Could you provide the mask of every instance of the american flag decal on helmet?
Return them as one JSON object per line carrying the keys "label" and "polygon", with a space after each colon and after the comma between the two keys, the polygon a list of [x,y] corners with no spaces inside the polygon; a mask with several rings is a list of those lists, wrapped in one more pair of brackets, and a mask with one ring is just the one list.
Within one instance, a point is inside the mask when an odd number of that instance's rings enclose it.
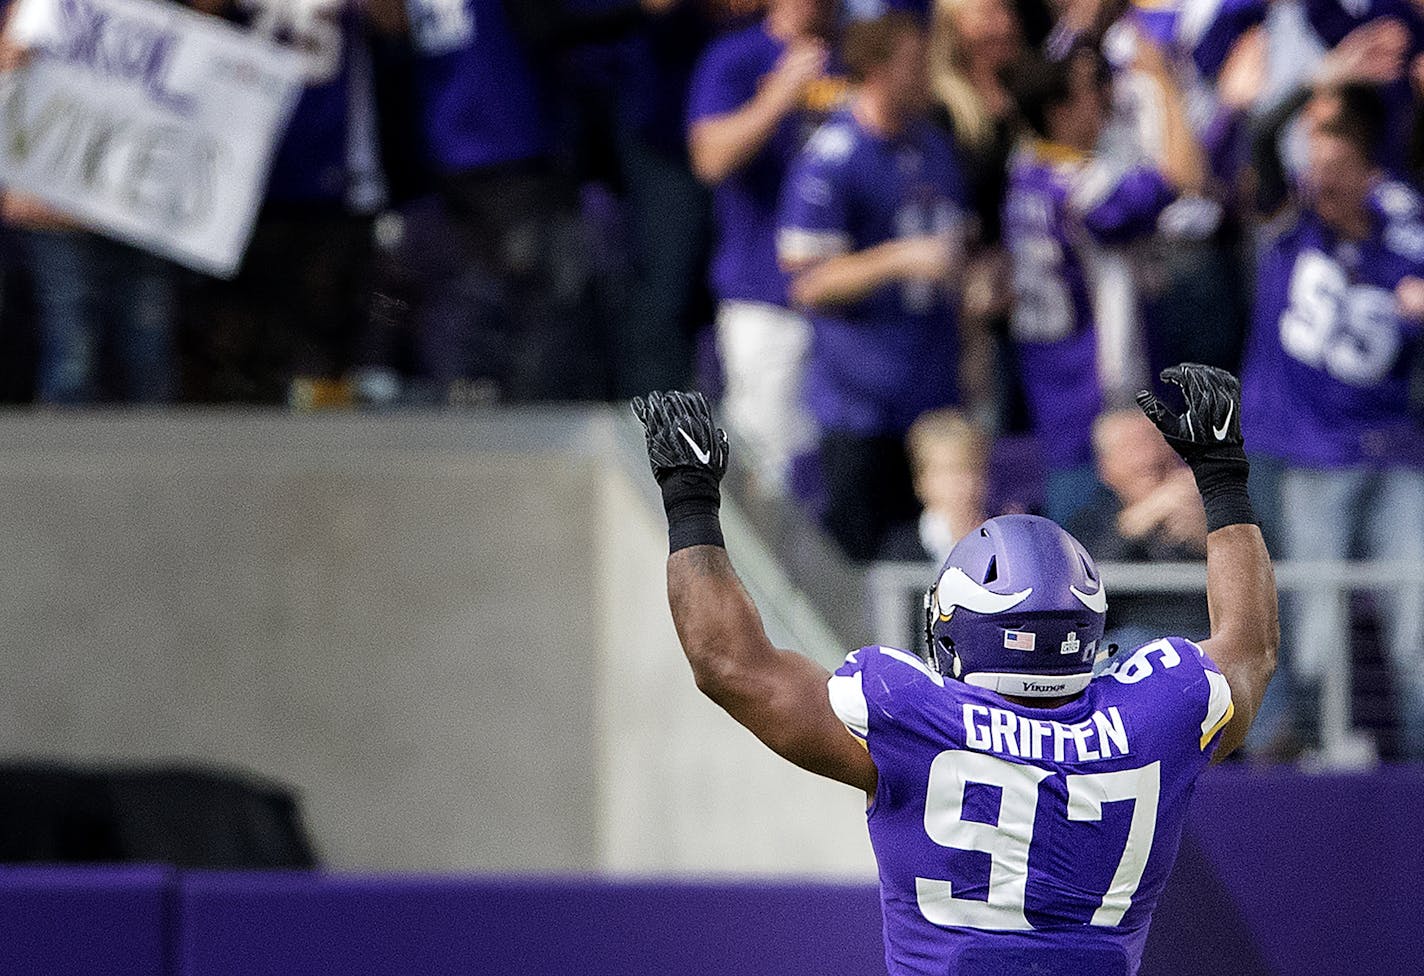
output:
{"label": "american flag decal on helmet", "polygon": [[1005,630],[1003,646],[1007,649],[1026,651],[1034,651],[1036,644],[1036,636],[1033,632]]}

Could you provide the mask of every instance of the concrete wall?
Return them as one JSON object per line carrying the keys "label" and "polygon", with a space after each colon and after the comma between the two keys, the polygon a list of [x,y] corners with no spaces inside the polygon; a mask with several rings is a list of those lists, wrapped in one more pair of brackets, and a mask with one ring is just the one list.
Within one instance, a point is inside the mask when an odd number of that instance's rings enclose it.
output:
{"label": "concrete wall", "polygon": [[330,863],[347,867],[507,870],[865,874],[871,869],[858,796],[784,765],[695,693],[675,642],[663,587],[664,534],[650,485],[622,414],[593,410],[398,417],[294,417],[259,414],[13,416],[0,423],[0,739],[4,754],[87,760],[189,758],[234,764],[299,787],[316,841]]}

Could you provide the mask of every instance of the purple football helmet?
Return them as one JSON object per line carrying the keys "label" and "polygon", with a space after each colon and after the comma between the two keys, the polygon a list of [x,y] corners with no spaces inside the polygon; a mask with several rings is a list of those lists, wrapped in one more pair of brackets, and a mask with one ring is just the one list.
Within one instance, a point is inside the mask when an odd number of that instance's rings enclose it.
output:
{"label": "purple football helmet", "polygon": [[1103,635],[1106,612],[1106,596],[1092,558],[1073,536],[1049,519],[1027,515],[1005,515],[988,520],[955,545],[926,597],[926,624],[930,661],[942,674],[1005,694],[1026,697],[1051,697],[1077,694],[1087,686]]}

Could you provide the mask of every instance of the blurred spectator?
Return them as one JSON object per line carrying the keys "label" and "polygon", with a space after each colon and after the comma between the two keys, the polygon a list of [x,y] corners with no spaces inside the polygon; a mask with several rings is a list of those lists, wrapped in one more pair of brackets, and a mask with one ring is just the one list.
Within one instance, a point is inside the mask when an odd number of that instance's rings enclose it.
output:
{"label": "blurred spectator", "polygon": [[967,190],[977,219],[980,242],[996,246],[1000,237],[1001,210],[1007,187],[1007,166],[1015,138],[1015,112],[1012,98],[1004,82],[1004,75],[1022,55],[1024,46],[1016,13],[1007,0],[937,0],[934,6],[931,41],[931,86],[936,120],[941,122],[952,136],[963,165]]}
{"label": "blurred spectator", "polygon": [[846,83],[833,72],[828,36],[836,12],[832,0],[769,0],[764,19],[711,44],[696,69],[690,90],[688,142],[693,169],[713,190],[713,220],[716,238],[710,272],[712,288],[718,302],[717,333],[725,384],[722,413],[748,445],[760,482],[773,488],[786,484],[789,464],[813,446],[816,432],[802,400],[803,363],[810,340],[809,326],[800,314],[789,309],[786,278],[777,266],[776,207],[786,169],[817,124],[842,100]]}
{"label": "blurred spectator", "polygon": [[585,191],[593,184],[614,194],[621,207],[600,207],[612,198],[585,194],[584,214],[595,252],[589,261],[596,281],[598,329],[607,335],[610,379],[618,397],[689,384],[691,377],[693,321],[704,295],[699,277],[707,238],[708,202],[706,190],[691,173],[682,129],[692,65],[710,37],[715,17],[704,0],[524,0],[505,4],[510,23],[551,90],[551,111],[560,165]]}
{"label": "blurred spectator", "polygon": [[[109,400],[131,403],[162,403],[171,399],[175,391],[173,341],[177,296],[177,268],[162,258],[85,230],[35,199],[15,192],[4,193],[3,220],[18,233],[20,254],[33,284],[38,353],[35,399],[47,405],[76,405]],[[24,40],[14,37],[9,14],[14,8],[6,5],[0,47],[0,72],[18,69],[27,57]]]}
{"label": "blurred spectator", "polygon": [[526,0],[509,8],[518,21],[542,12],[540,57],[559,62],[559,93],[579,180],[605,182],[617,195],[627,221],[626,254],[631,272],[608,289],[614,296],[605,312],[614,395],[621,397],[686,386],[692,381],[693,339],[705,302],[703,271],[709,234],[710,195],[690,170],[684,124],[693,65],[711,39],[716,19],[705,0]]}
{"label": "blurred spectator", "polygon": [[[1387,124],[1387,109],[1378,88],[1400,78],[1409,37],[1398,21],[1383,19],[1362,24],[1322,57],[1306,84],[1299,84],[1281,96],[1277,104],[1253,122],[1250,134],[1249,159],[1256,212],[1269,218],[1291,203],[1299,172],[1304,166],[1304,139],[1293,140],[1289,137],[1331,118],[1347,114],[1381,135]],[[1299,115],[1304,126],[1298,130],[1289,127]],[[1302,145],[1299,152],[1292,151],[1297,140]]]}
{"label": "blurred spectator", "polygon": [[907,13],[896,12],[850,25],[844,36],[844,57],[859,86],[852,104],[820,129],[793,165],[784,190],[778,238],[779,259],[795,277],[790,288],[794,303],[809,309],[814,335],[807,368],[806,396],[821,430],[819,455],[825,479],[827,528],[848,555],[856,559],[873,559],[897,526],[915,521],[918,511],[903,440],[912,423],[924,411],[956,403],[960,344],[949,281],[962,249],[965,196],[959,169],[948,142],[927,119],[927,39],[918,19]]}
{"label": "blurred spectator", "polygon": [[604,388],[604,357],[592,334],[587,251],[578,221],[575,188],[555,167],[548,87],[551,66],[533,58],[531,47],[538,40],[519,36],[504,0],[414,0],[409,4],[410,34],[417,53],[416,78],[422,134],[452,231],[446,250],[426,255],[434,281],[414,310],[420,325],[422,366],[440,398],[448,397],[474,380],[491,395],[515,400],[597,396]]}
{"label": "blurred spectator", "polygon": [[1183,466],[1149,420],[1135,407],[1109,411],[1098,418],[1093,429],[1095,460],[1100,479],[1115,497],[1115,513],[1103,531],[1095,533],[1102,543],[1093,551],[1115,561],[1152,561],[1194,559],[1205,557],[1205,515],[1190,472]]}
{"label": "blurred spectator", "polygon": [[[1243,374],[1243,412],[1248,445],[1285,463],[1280,504],[1284,556],[1296,560],[1327,560],[1363,557],[1405,561],[1424,561],[1424,420],[1409,387],[1424,352],[1424,202],[1414,190],[1386,177],[1379,164],[1379,133],[1353,115],[1341,114],[1311,123],[1297,217],[1266,252],[1259,269],[1256,314]],[[1424,759],[1424,583],[1402,592],[1383,593],[1384,625],[1401,692],[1405,753]],[[1292,602],[1289,675],[1312,685],[1327,667],[1343,667],[1338,648],[1328,645],[1330,618],[1315,595],[1307,593]]]}
{"label": "blurred spectator", "polygon": [[[1401,55],[1406,65],[1424,50],[1424,17],[1416,0],[1355,0],[1347,4],[1335,0],[1303,0],[1302,4],[1308,24],[1327,48],[1334,48],[1362,26],[1390,22],[1402,39]],[[1387,120],[1378,151],[1380,163],[1395,171],[1402,169],[1406,160],[1414,103],[1410,82],[1404,71],[1396,71],[1388,80],[1380,82]]]}
{"label": "blurred spectator", "polygon": [[987,518],[986,507],[991,441],[985,430],[958,410],[942,409],[923,413],[911,426],[906,439],[915,493],[923,509],[915,526],[902,526],[890,534],[880,556],[887,559],[944,561],[955,544]]}
{"label": "blurred spectator", "polygon": [[1016,137],[1015,106],[1002,77],[1025,50],[1017,13],[1007,0],[939,0],[934,4],[931,32],[931,89],[934,117],[952,137],[964,170],[968,196],[975,219],[975,247],[968,257],[962,276],[963,313],[969,335],[983,336],[986,341],[965,346],[965,400],[982,416],[996,400],[1014,397],[1014,407],[1021,399],[1016,378],[996,368],[996,360],[1008,363],[1008,316],[1013,298],[1008,254],[1001,248],[1001,216],[1007,185],[1007,165]]}
{"label": "blurred spectator", "polygon": [[1081,45],[1060,62],[1029,55],[1015,69],[1011,85],[1031,136],[1012,164],[1004,234],[1013,257],[1016,300],[1012,330],[1035,433],[1039,439],[1047,470],[1046,516],[1068,523],[1096,484],[1090,431],[1103,405],[1099,343],[1099,304],[1115,295],[1103,291],[1097,268],[1103,246],[1121,245],[1153,232],[1159,214],[1182,192],[1197,192],[1204,182],[1204,162],[1173,81],[1157,49],[1144,41],[1138,45],[1141,66],[1163,87],[1164,137],[1155,163],[1124,168],[1095,157],[1095,151],[1109,112],[1109,75],[1098,51]]}
{"label": "blurred spectator", "polygon": [[[1093,425],[1093,443],[1097,473],[1107,492],[1096,492],[1091,503],[1079,512],[1069,528],[1100,561],[1146,562],[1202,559],[1205,555],[1206,518],[1193,477],[1142,412],[1134,406],[1103,413]],[[1112,639],[1126,647],[1134,647],[1167,633],[1201,640],[1211,630],[1204,606],[1198,594],[1143,594],[1113,598],[1111,605]]]}
{"label": "blurred spectator", "polygon": [[334,396],[331,388],[348,370],[371,303],[371,218],[384,201],[384,183],[379,162],[367,26],[359,0],[193,0],[197,6],[301,52],[305,65],[305,88],[275,158],[263,207],[237,277],[229,281],[205,280],[197,289],[190,314],[194,364],[194,394],[201,400],[302,403]]}
{"label": "blurred spectator", "polygon": [[173,337],[177,298],[177,269],[165,259],[79,228],[33,198],[10,192],[4,197],[4,220],[18,231],[22,252],[33,286],[39,349],[35,392],[36,402],[55,405],[76,405],[104,401],[150,404],[168,402],[174,394]]}

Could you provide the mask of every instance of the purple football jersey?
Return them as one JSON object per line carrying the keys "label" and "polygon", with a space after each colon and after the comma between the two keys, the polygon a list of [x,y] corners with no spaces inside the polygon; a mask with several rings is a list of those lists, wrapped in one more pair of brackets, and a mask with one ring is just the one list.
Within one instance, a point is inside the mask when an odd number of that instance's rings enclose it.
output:
{"label": "purple football jersey", "polygon": [[993,692],[941,676],[912,653],[872,646],[853,652],[829,682],[830,703],[852,733],[863,739],[878,769],[878,785],[866,819],[879,870],[889,976],[1001,976],[1011,972],[1044,976],[1130,976],[1138,969],[1152,913],[1174,863],[1194,782],[1213,756],[1233,709],[1228,682],[1198,646],[1176,636],[1148,643],[1096,678],[1076,700],[1054,710],[1014,704]]}
{"label": "purple football jersey", "polygon": [[1410,384],[1424,349],[1424,330],[1401,320],[1395,311],[1394,287],[1406,276],[1424,276],[1424,204],[1413,189],[1390,181],[1374,192],[1375,227],[1368,239],[1345,242],[1308,210],[1270,247],[1259,266],[1256,308],[1244,365],[1242,418],[1248,446],[1292,464],[1311,467],[1378,466],[1424,466],[1424,419],[1411,411]]}
{"label": "purple football jersey", "polygon": [[446,173],[537,158],[551,149],[547,106],[532,62],[510,26],[504,0],[408,0],[413,42],[420,54],[416,71],[426,143],[436,170]]}
{"label": "purple football jersey", "polygon": [[[921,121],[889,140],[869,131],[846,109],[823,125],[794,163],[783,190],[777,245],[783,258],[798,260],[864,250],[896,239],[935,233],[960,235],[966,212],[961,173],[948,143],[937,128]],[[886,284],[855,303],[810,312],[813,338],[805,379],[805,394],[813,415],[825,428],[867,434],[902,434],[922,411],[955,403],[959,337],[949,288],[925,281]]]}
{"label": "purple football jersey", "polygon": [[1059,469],[1092,462],[1091,428],[1101,408],[1093,302],[1094,265],[1098,245],[1116,245],[1153,232],[1159,215],[1174,195],[1158,172],[1144,167],[1113,169],[1109,164],[1055,145],[1032,141],[1017,153],[1011,162],[1003,225],[1005,242],[1013,258],[1016,302],[1011,328],[1032,422],[1048,467]]}
{"label": "purple football jersey", "polygon": [[[759,301],[782,306],[787,304],[787,280],[777,264],[775,245],[776,211],[785,171],[815,129],[844,98],[848,83],[833,64],[829,74],[810,87],[802,108],[786,116],[759,153],[713,188],[713,214],[716,237],[710,271],[712,289],[719,300]],[[784,42],[768,33],[760,23],[717,39],[703,54],[693,74],[689,95],[688,124],[739,110],[755,97],[765,76],[771,72],[787,47]]]}

